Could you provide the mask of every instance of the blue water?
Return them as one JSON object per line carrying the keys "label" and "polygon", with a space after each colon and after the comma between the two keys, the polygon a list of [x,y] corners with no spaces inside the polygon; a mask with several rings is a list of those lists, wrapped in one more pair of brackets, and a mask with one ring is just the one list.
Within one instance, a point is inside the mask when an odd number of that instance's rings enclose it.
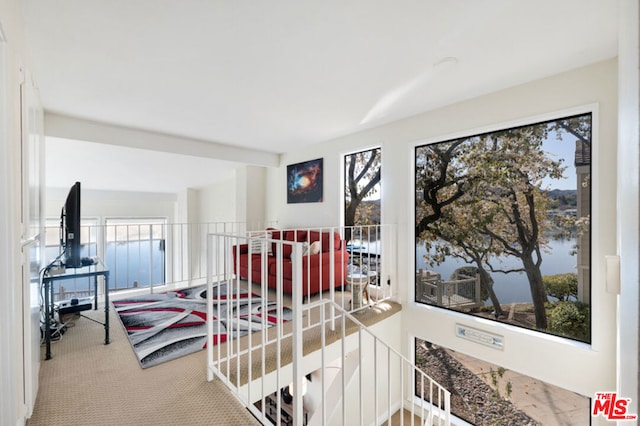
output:
{"label": "blue water", "polygon": [[132,287],[135,280],[138,284],[138,287],[147,287],[151,285],[162,284],[165,280],[164,269],[165,271],[164,252],[160,250],[160,240],[154,240],[152,241],[136,241],[125,243],[108,243],[106,248],[105,265],[111,270],[110,283],[110,289],[118,289]]}
{"label": "blue water", "polygon": [[[516,303],[531,303],[531,297],[528,280],[524,273],[491,273],[494,283],[494,290],[501,304]],[[541,271],[543,275],[566,273],[576,273],[577,256],[571,254],[575,241],[565,241],[551,241],[549,245],[549,253],[543,252],[543,260],[541,266]],[[469,265],[458,259],[450,257],[442,264],[433,268],[429,267],[424,257],[426,250],[424,246],[416,247],[416,269],[429,269],[438,272],[443,279],[448,279],[455,269]],[[522,267],[521,261],[514,257],[504,257],[500,263],[495,266],[506,269]],[[490,300],[485,303],[490,305]]]}
{"label": "blue water", "polygon": [[[104,262],[109,271],[109,290],[132,288],[135,280],[139,287],[147,287],[165,283],[165,252],[160,249],[160,239],[151,241],[113,242],[107,244]],[[75,291],[82,292],[93,289],[94,284],[91,278],[82,278],[54,282],[54,292],[58,294],[61,284],[65,289],[65,294],[71,294]],[[96,244],[86,244],[82,246],[81,256],[86,257],[97,256]],[[59,252],[59,247],[46,247],[46,258],[50,261],[56,258]]]}

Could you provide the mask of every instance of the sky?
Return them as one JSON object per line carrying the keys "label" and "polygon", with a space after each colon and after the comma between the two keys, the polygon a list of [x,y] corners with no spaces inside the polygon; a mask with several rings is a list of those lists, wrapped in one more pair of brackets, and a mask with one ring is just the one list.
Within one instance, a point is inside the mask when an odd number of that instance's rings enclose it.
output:
{"label": "sky", "polygon": [[548,138],[543,143],[543,149],[551,155],[554,160],[560,159],[564,159],[563,164],[566,168],[563,174],[565,178],[560,180],[554,179],[544,179],[543,187],[550,189],[569,189],[576,190],[577,186],[574,162],[575,150],[575,137],[570,135],[564,134],[562,140],[557,140],[557,136],[554,132],[549,134]]}

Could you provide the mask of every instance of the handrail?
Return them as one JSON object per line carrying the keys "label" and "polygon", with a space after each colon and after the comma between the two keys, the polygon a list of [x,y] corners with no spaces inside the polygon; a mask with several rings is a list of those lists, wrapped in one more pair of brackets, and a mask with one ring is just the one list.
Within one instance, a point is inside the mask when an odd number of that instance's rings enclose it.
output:
{"label": "handrail", "polygon": [[[115,298],[126,297],[133,292],[137,294],[168,290],[185,286],[204,284],[206,273],[206,239],[208,234],[213,232],[242,234],[266,229],[276,224],[252,224],[241,222],[179,223],[154,222],[151,218],[141,219],[137,224],[135,218],[128,218],[127,222],[105,225],[85,225],[81,227],[82,256],[100,256],[111,271],[110,290]],[[365,266],[378,260],[376,280],[372,295],[379,299],[397,297],[395,286],[386,284],[395,281],[396,274],[395,251],[395,225],[369,225],[365,226],[311,228],[297,229],[280,229],[279,232],[334,232],[339,234],[349,254],[349,268],[358,263]],[[47,258],[53,259],[59,255],[59,226],[48,226],[43,237]],[[336,268],[343,268],[345,263],[339,263],[326,270],[320,269],[320,280],[333,279]],[[66,291],[70,294],[86,290],[86,285],[82,282],[69,282]],[[53,297],[59,300],[59,290],[56,286]],[[306,270],[305,282],[310,282],[310,271]],[[345,241],[346,235],[354,236],[351,240]],[[385,256],[379,256],[384,250]]]}
{"label": "handrail", "polygon": [[[114,297],[126,297],[127,292],[152,293],[159,288],[163,290],[167,289],[204,284],[206,273],[205,263],[207,235],[211,232],[228,232],[241,233],[252,227],[264,227],[265,225],[248,224],[243,222],[177,223],[154,222],[150,219],[142,219],[136,224],[136,218],[128,218],[127,222],[107,225],[85,225],[81,226],[82,256],[98,256],[104,260],[111,273],[109,284],[111,293],[118,292]],[[59,255],[59,226],[47,226],[45,230],[44,239],[47,258],[52,259]],[[72,295],[87,290],[84,282],[68,283],[67,293]],[[54,289],[54,299],[60,300],[59,290],[57,285]]]}
{"label": "handrail", "polygon": [[[302,295],[304,263],[312,261],[303,257],[304,243],[274,239],[265,236],[218,234],[212,233],[207,240],[208,321],[207,366],[208,380],[218,379],[224,382],[232,391],[263,424],[280,424],[284,417],[295,425],[339,423],[346,424],[378,424],[391,421],[391,416],[400,409],[405,409],[422,424],[450,424],[450,393],[419,369],[397,349],[383,341],[351,312],[334,289],[328,298],[321,295],[315,299]],[[283,262],[285,247],[290,250],[293,282],[289,310],[283,304],[284,273]],[[275,281],[268,282],[265,268],[269,263],[275,270]],[[305,386],[313,389],[314,400],[302,395]],[[365,402],[373,399],[374,410],[364,410]],[[276,258],[267,259],[267,247],[272,247]],[[245,260],[254,259],[260,265],[240,262],[241,253]],[[247,328],[259,330],[239,338]],[[240,278],[240,267],[245,267],[246,280]],[[267,321],[265,313],[269,308],[274,315]],[[289,403],[283,390],[289,390],[292,395]],[[260,283],[250,284],[251,280],[260,277]],[[244,310],[242,302],[251,307],[250,311]],[[309,375],[317,377],[311,382],[307,379]],[[400,425],[405,423],[400,415]]]}

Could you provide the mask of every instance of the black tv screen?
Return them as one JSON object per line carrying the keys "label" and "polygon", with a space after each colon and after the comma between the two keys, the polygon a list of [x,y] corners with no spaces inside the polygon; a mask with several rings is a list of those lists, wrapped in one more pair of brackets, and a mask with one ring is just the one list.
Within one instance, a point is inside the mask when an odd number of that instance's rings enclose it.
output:
{"label": "black tv screen", "polygon": [[61,213],[61,218],[62,246],[64,253],[64,264],[66,267],[75,268],[82,266],[81,249],[81,201],[80,194],[81,196],[80,182],[76,182],[70,189]]}

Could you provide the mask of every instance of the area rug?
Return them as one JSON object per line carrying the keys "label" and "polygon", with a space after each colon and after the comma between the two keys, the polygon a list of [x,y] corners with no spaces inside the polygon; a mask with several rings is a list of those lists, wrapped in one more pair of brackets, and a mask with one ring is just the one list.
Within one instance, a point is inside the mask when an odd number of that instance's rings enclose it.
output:
{"label": "area rug", "polygon": [[[206,301],[207,286],[203,285],[168,292],[144,295],[112,302],[127,332],[130,342],[142,368],[147,368],[206,348],[207,340],[206,314],[207,310]],[[277,311],[275,302],[267,301],[265,314],[262,298],[252,293],[250,298],[249,292],[241,288],[238,293],[233,285],[230,290],[224,281],[213,288],[214,344],[247,335],[264,328],[268,328],[278,323]],[[282,322],[291,320],[291,310],[283,307]],[[231,297],[233,303],[227,303]]]}

